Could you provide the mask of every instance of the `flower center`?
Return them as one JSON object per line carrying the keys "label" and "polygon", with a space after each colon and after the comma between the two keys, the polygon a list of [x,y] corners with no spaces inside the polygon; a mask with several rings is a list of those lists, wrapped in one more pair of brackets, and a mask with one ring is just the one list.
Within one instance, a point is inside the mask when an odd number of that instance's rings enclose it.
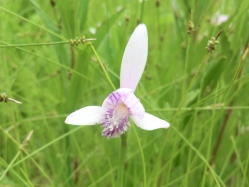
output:
{"label": "flower center", "polygon": [[104,130],[102,131],[102,135],[109,138],[110,137],[117,137],[122,134],[127,130],[129,124],[128,117],[133,115],[138,116],[143,116],[145,112],[143,107],[139,101],[135,96],[130,89],[126,89],[122,88],[118,90],[111,93],[105,100],[101,106],[105,109],[104,120],[102,123]]}
{"label": "flower center", "polygon": [[121,101],[122,102],[119,102],[117,106],[115,108],[113,112],[113,117],[120,119],[122,119],[128,115],[129,113],[129,112],[125,104]]}
{"label": "flower center", "polygon": [[129,111],[126,106],[122,101],[119,101],[114,109],[110,110],[109,111],[106,115],[106,119],[103,125],[105,128],[103,132],[103,135],[107,137],[117,137],[121,134],[127,130],[128,119],[129,115]]}

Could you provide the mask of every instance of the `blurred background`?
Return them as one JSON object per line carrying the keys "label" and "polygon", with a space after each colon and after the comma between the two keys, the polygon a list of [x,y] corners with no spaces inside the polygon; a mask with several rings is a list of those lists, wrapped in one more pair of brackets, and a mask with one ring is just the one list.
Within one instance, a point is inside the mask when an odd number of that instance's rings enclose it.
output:
{"label": "blurred background", "polygon": [[[106,0],[49,0],[0,0],[0,93],[6,93],[8,97],[22,102],[21,105],[11,102],[0,102],[0,186],[116,186],[120,146],[120,138],[107,139],[101,135],[103,129],[100,125],[80,127],[67,125],[63,122],[68,114],[82,107],[92,105],[100,106],[104,100],[113,90],[100,66],[97,58],[89,44],[71,46],[68,41],[77,37],[96,38],[92,43],[116,88],[119,88],[119,76],[122,57],[127,42],[138,23],[145,23],[148,29],[149,49],[146,67],[136,92],[146,111],[155,115],[171,123],[171,128],[145,131],[135,126],[139,142],[131,126],[127,132],[127,147],[123,186],[199,186],[207,187],[220,186],[249,186],[249,85],[248,43],[249,39],[249,1],[244,0],[145,0],[120,0],[116,1]],[[218,39],[217,49],[210,53],[205,49],[211,37],[216,37],[220,30],[223,30]],[[140,142],[145,158],[145,163],[141,159]],[[146,177],[142,173],[146,167]]]}

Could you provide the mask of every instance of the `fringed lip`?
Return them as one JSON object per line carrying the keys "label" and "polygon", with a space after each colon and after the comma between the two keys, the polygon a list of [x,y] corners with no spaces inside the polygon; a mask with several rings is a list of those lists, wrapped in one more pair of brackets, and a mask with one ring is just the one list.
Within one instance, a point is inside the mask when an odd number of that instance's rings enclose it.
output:
{"label": "fringed lip", "polygon": [[104,120],[102,124],[104,128],[102,135],[108,137],[117,137],[122,134],[127,130],[127,125],[129,125],[129,123],[128,118],[131,116],[135,116],[139,118],[143,117],[145,113],[144,107],[133,93],[134,92],[130,89],[125,88],[121,88],[111,93],[104,101],[102,105],[102,106],[105,111],[104,116]]}

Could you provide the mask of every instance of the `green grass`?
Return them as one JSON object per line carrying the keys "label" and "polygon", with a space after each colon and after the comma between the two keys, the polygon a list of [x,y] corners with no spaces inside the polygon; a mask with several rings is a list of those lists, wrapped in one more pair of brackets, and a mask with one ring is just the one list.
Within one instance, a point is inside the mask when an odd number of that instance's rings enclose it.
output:
{"label": "green grass", "polygon": [[[129,0],[111,1],[84,0],[66,1],[43,1],[35,0],[25,1],[4,0],[0,1],[0,93],[6,93],[8,97],[21,101],[21,105],[11,102],[0,102],[0,186],[87,186],[91,187],[106,186],[120,186],[120,182],[126,187],[134,186],[161,187],[210,187],[217,186],[240,187],[249,186],[249,73],[249,54],[245,52],[249,43],[249,2],[245,0],[190,0],[178,1],[149,0],[142,2]],[[127,139],[124,158],[120,157],[121,138],[107,139],[101,135],[102,127],[98,125],[92,126],[71,126],[64,123],[66,115],[82,107],[92,105],[100,106],[104,99],[114,90],[100,65],[92,47],[88,44],[75,46],[71,46],[68,41],[77,37],[96,38],[92,43],[115,87],[119,88],[119,77],[121,61],[124,50],[130,36],[140,20],[147,25],[149,40],[149,52],[146,67],[136,92],[146,111],[170,122],[171,128],[145,131],[132,124],[126,133]],[[215,37],[222,28],[224,30],[218,39],[219,43],[215,52],[207,54],[205,48],[211,37]],[[220,14],[225,14],[229,16],[228,20],[220,25],[212,24],[212,19]],[[194,26],[194,31],[187,35],[188,23],[191,19]],[[24,142],[32,130],[32,136]],[[95,35],[89,30],[96,30]]]}

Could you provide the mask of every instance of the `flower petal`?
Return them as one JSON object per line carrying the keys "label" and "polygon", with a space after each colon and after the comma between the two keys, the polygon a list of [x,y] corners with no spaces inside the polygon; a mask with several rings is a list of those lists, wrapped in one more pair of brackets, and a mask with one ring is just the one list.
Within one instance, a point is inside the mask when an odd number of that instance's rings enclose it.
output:
{"label": "flower petal", "polygon": [[121,88],[111,93],[104,101],[102,105],[103,108],[107,111],[113,110],[118,104],[121,100],[124,103],[128,110],[130,114],[128,115],[133,115],[138,116],[141,118],[144,116],[145,112],[143,105],[141,104],[139,99],[135,96],[132,90],[128,88]]}
{"label": "flower petal", "polygon": [[131,89],[123,88],[121,88],[116,91],[123,92],[125,97],[121,98],[124,103],[128,109],[131,113],[131,115],[137,116],[141,118],[144,116],[145,112],[145,110],[139,99],[135,96]]}
{"label": "flower petal", "polygon": [[72,113],[66,118],[65,122],[66,124],[77,125],[93,125],[102,123],[102,122],[104,118],[104,110],[102,107],[96,106],[89,106],[78,110]]}
{"label": "flower petal", "polygon": [[132,120],[134,121],[137,126],[145,130],[154,130],[160,128],[169,128],[170,124],[167,122],[159,118],[157,118],[157,117],[147,113],[145,113],[144,117],[142,119],[136,116],[131,116]]}
{"label": "flower petal", "polygon": [[120,87],[123,88],[129,88],[133,90],[133,92],[134,92],[141,77],[144,70],[147,58],[148,50],[148,39],[146,26],[143,24],[141,24],[137,26],[137,27],[130,38],[127,45],[123,56],[120,74]]}

